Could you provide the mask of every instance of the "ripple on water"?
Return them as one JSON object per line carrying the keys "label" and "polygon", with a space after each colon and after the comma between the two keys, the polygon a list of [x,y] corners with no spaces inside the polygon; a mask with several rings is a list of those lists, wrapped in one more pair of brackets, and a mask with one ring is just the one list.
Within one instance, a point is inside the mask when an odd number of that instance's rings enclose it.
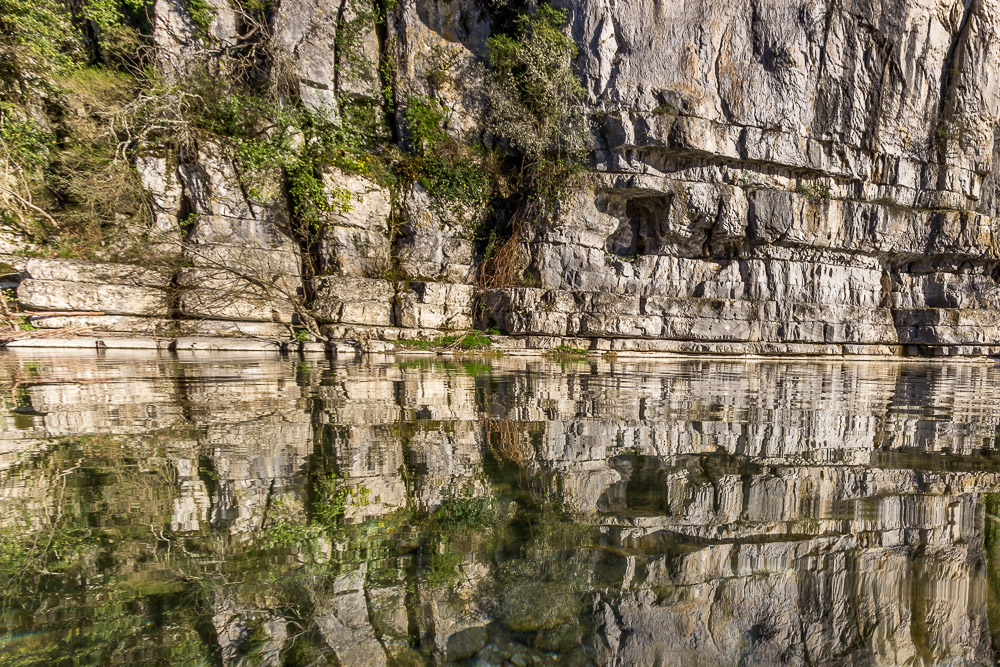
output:
{"label": "ripple on water", "polygon": [[101,355],[0,354],[4,428],[0,429],[0,662],[13,664],[174,662],[242,664],[563,664],[993,663],[992,637],[1000,628],[995,561],[1000,523],[1000,370],[992,364],[717,360],[555,362],[539,358],[336,362],[222,355],[153,355],[110,351]]}

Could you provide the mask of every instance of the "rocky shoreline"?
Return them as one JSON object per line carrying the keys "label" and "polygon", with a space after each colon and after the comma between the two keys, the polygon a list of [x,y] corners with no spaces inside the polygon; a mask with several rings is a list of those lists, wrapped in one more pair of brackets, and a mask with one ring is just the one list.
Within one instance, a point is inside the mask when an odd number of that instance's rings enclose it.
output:
{"label": "rocky shoreline", "polygon": [[[681,357],[746,358],[791,358],[885,360],[986,360],[1000,356],[1000,346],[961,346],[943,347],[859,345],[830,345],[763,343],[711,343],[684,341],[654,341],[631,339],[592,339],[533,336],[518,337],[492,336],[488,347],[474,350],[450,349],[446,346],[423,348],[412,344],[372,338],[360,339],[349,338],[323,342],[238,337],[184,336],[175,338],[134,336],[126,334],[56,336],[44,334],[0,342],[0,350],[88,350],[96,352],[111,350],[138,350],[173,353],[196,352],[230,352],[276,354],[323,355],[338,358],[352,358],[363,354],[415,356],[552,356],[565,359],[616,358],[668,359]],[[408,335],[405,330],[399,330],[399,336]]]}
{"label": "rocky shoreline", "polygon": [[[331,282],[336,289],[317,302],[315,312],[337,310],[336,321],[322,325],[325,341],[312,340],[290,313],[248,312],[256,303],[242,294],[232,294],[200,313],[186,312],[176,304],[201,287],[177,287],[177,278],[158,268],[67,260],[27,259],[7,256],[10,265],[20,267],[8,288],[16,295],[21,329],[0,337],[0,347],[43,349],[137,349],[167,351],[221,351],[352,355],[364,353],[465,353],[454,341],[469,335],[482,337],[481,352],[520,355],[559,354],[571,349],[571,355],[604,354],[647,357],[701,355],[732,357],[797,356],[879,358],[982,358],[1000,355],[1000,345],[990,337],[991,327],[964,322],[971,314],[960,309],[925,309],[922,325],[898,328],[898,342],[833,341],[807,340],[753,340],[754,333],[731,317],[741,302],[717,300],[709,311],[693,314],[681,303],[675,322],[683,317],[696,319],[686,333],[673,338],[612,334],[626,331],[632,320],[651,319],[638,312],[650,308],[651,298],[599,293],[580,294],[535,288],[478,289],[474,286],[414,281],[394,284],[383,302],[377,285],[361,285],[350,291],[344,278]],[[562,331],[600,335],[558,335]],[[380,282],[356,277],[355,282]]]}

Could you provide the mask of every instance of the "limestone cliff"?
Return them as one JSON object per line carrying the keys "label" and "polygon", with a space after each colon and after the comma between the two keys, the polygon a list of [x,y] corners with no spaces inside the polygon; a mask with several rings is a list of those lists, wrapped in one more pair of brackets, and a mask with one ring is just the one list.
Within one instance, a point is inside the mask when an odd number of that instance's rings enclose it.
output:
{"label": "limestone cliff", "polygon": [[[164,278],[104,279],[114,271],[37,260],[26,265],[18,297],[31,311],[94,311],[101,315],[38,317],[39,327],[83,325],[97,331],[280,337],[310,321],[312,333],[332,339],[414,338],[479,327],[516,337],[510,345],[547,348],[561,341],[596,349],[746,353],[991,354],[1000,350],[1000,242],[997,237],[997,127],[1000,110],[1000,4],[992,0],[902,2],[757,0],[746,3],[585,0],[551,3],[567,12],[564,31],[579,47],[572,68],[582,84],[587,133],[585,170],[570,181],[555,213],[517,226],[513,241],[521,253],[515,277],[499,285],[481,279],[485,245],[475,225],[509,215],[495,192],[489,210],[441,205],[420,178],[389,181],[333,165],[317,174],[325,191],[352,203],[319,214],[317,238],[302,239],[286,175],[280,168],[258,174],[248,190],[229,149],[206,140],[180,154],[145,155],[135,163],[153,206],[157,242],[179,250],[185,265]],[[354,0],[280,0],[247,25],[245,16],[222,0],[211,0],[211,24],[197,26],[190,1],[156,0],[152,35],[159,66],[168,77],[181,77],[206,55],[247,49],[266,33],[269,45],[256,79],[283,81],[294,104],[337,121],[348,113],[345,101],[365,100],[387,117],[385,145],[412,150],[414,100],[431,100],[445,111],[443,130],[458,144],[486,143],[511,156],[487,121],[490,36],[510,29],[512,15],[536,12],[535,5],[481,0],[404,0],[367,4]]]}

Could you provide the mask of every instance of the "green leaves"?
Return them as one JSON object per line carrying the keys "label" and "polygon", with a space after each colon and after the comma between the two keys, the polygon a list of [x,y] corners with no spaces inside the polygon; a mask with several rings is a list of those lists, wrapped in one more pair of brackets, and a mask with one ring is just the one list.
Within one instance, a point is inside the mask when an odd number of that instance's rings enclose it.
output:
{"label": "green leaves", "polygon": [[212,23],[215,17],[216,11],[214,7],[204,0],[183,0],[183,3],[200,37],[207,37]]}
{"label": "green leaves", "polygon": [[9,89],[22,96],[31,89],[45,87],[50,78],[75,65],[79,50],[79,39],[72,26],[70,14],[59,0],[0,0],[0,90]]}
{"label": "green leaves", "polygon": [[419,96],[411,96],[408,101],[405,116],[411,144],[417,152],[423,153],[436,150],[438,144],[447,140],[448,136],[444,127],[446,118],[443,106],[437,101],[427,97]]}
{"label": "green leaves", "polygon": [[43,167],[49,162],[51,153],[54,147],[54,136],[26,115],[20,107],[6,102],[0,102],[0,158],[10,159],[24,167]]}
{"label": "green leaves", "polygon": [[496,35],[490,38],[488,57],[491,73],[487,80],[488,122],[493,133],[532,160],[548,157],[576,156],[583,151],[583,117],[581,106],[584,90],[571,65],[577,54],[576,44],[561,31],[567,20],[567,12],[542,5],[533,13],[524,13],[516,19],[517,35]]}

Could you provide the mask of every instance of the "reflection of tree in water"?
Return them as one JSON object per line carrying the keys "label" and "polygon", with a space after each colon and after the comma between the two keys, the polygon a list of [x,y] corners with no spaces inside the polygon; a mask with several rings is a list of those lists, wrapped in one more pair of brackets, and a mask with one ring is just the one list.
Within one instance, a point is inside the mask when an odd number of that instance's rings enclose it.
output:
{"label": "reflection of tree in water", "polygon": [[[799,372],[796,381],[774,386],[775,366],[722,367],[729,389],[712,380],[713,365],[669,367],[673,373],[610,373],[585,363],[563,369],[546,361],[491,360],[482,364],[314,365],[286,362],[147,368],[140,375],[159,378],[144,394],[135,378],[95,379],[77,398],[43,366],[23,386],[35,413],[4,416],[23,453],[13,460],[0,453],[0,566],[4,649],[23,663],[48,664],[71,650],[80,662],[160,661],[241,664],[375,664],[478,659],[488,664],[546,661],[643,664],[664,655],[693,661],[822,661],[880,656],[981,656],[988,654],[987,612],[995,620],[995,573],[983,567],[995,549],[990,496],[984,504],[977,490],[1000,488],[990,457],[981,454],[994,412],[957,401],[949,420],[885,398],[919,382],[933,395],[935,379],[913,367],[898,381],[875,376],[836,399],[800,400],[802,386],[843,383],[843,367]],[[137,403],[121,411],[111,400],[126,386]],[[951,375],[941,380],[950,392],[979,382]],[[953,451],[944,456],[933,446],[943,438]],[[183,391],[168,389],[181,374]]]}

